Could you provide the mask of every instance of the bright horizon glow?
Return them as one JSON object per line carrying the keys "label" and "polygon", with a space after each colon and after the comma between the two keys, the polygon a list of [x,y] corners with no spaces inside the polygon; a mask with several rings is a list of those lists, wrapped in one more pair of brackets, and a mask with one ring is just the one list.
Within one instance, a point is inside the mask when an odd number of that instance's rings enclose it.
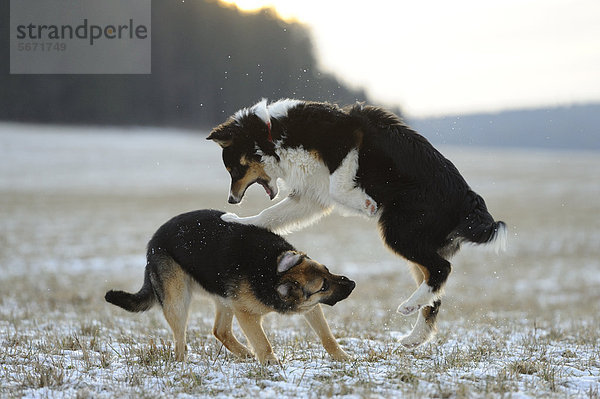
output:
{"label": "bright horizon glow", "polygon": [[507,109],[542,107],[600,101],[600,2],[596,0],[502,0],[488,1],[466,0],[425,2],[384,0],[360,1],[221,0],[247,11],[273,6],[285,20],[298,20],[310,28],[320,68],[330,72],[351,87],[363,87],[372,101],[390,105],[399,105],[408,116],[418,117],[497,111]]}

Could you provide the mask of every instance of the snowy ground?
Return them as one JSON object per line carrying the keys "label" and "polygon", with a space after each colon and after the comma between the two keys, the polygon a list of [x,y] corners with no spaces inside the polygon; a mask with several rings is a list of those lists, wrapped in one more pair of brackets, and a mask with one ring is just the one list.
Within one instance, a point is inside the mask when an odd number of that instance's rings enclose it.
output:
{"label": "snowy ground", "polygon": [[412,282],[405,265],[382,246],[372,221],[331,216],[318,224],[287,237],[297,248],[359,283],[351,297],[325,312],[334,333],[354,360],[345,364],[331,361],[301,317],[267,316],[264,326],[283,364],[264,368],[256,363],[236,361],[211,335],[213,311],[210,301],[200,298],[195,303],[189,326],[189,359],[184,365],[173,361],[170,332],[158,308],[144,314],[130,314],[104,302],[103,293],[110,288],[135,290],[141,286],[145,244],[156,228],[170,217],[193,208],[219,208],[248,216],[270,203],[260,188],[251,188],[242,207],[226,205],[228,176],[221,164],[219,148],[201,135],[168,130],[55,128],[0,124],[0,397],[189,397],[205,396],[234,397],[468,397],[600,397],[600,158],[598,153],[570,152],[530,152],[482,149],[441,148],[454,161],[475,190],[484,196],[493,215],[509,225],[509,251],[500,255],[478,247],[465,247],[455,259],[439,319],[439,333],[432,342],[414,351],[405,350],[396,340],[410,330],[414,317],[404,318],[393,311],[413,290]]}

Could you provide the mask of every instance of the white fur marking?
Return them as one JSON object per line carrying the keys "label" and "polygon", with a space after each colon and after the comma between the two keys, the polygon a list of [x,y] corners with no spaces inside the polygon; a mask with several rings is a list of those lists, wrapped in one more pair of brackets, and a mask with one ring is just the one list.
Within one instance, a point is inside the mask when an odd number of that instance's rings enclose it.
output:
{"label": "white fur marking", "polygon": [[268,111],[270,116],[277,119],[283,117],[287,116],[289,109],[293,108],[302,102],[301,100],[291,99],[287,98],[285,99],[281,99],[268,105]]}
{"label": "white fur marking", "polygon": [[267,99],[263,98],[260,102],[249,108],[245,108],[241,109],[234,114],[233,117],[239,124],[243,118],[253,113],[258,117],[266,124],[270,124],[270,117],[269,112],[267,106]]}
{"label": "white fur marking", "polygon": [[499,228],[496,234],[494,245],[494,249],[497,254],[501,251],[506,251],[507,245],[507,237],[508,235],[506,226],[503,223]]}
{"label": "white fur marking", "polygon": [[233,119],[238,122],[238,125],[244,117],[248,116],[250,112],[251,112],[249,108],[244,108],[239,110],[233,115]]}
{"label": "white fur marking", "polygon": [[243,224],[251,224],[263,227],[284,235],[289,232],[311,224],[331,211],[332,201],[329,192],[329,171],[326,165],[301,147],[297,148],[283,148],[279,140],[275,145],[275,151],[280,158],[279,162],[274,156],[263,155],[262,160],[265,172],[273,179],[280,179],[285,182],[292,195],[254,216],[233,219],[228,217],[227,221],[233,221]]}
{"label": "white fur marking", "polygon": [[262,100],[252,107],[252,112],[257,116],[266,124],[270,124],[270,116],[269,111],[267,107],[267,100],[268,99],[264,98]]}
{"label": "white fur marking", "polygon": [[407,316],[415,312],[425,306],[429,306],[433,305],[434,300],[439,296],[434,294],[432,288],[424,281],[414,292],[408,300],[407,300],[398,307],[397,312]]}
{"label": "white fur marking", "polygon": [[427,323],[423,314],[423,310],[420,310],[418,317],[417,322],[410,333],[400,339],[402,345],[408,348],[415,348],[424,343],[428,341],[433,335],[433,330]]}
{"label": "white fur marking", "polygon": [[329,190],[330,194],[337,204],[341,205],[352,213],[358,213],[361,215],[374,216],[377,211],[377,204],[364,190],[356,186],[355,179],[358,168],[358,150],[354,149],[348,153],[339,166],[330,177]]}
{"label": "white fur marking", "polygon": [[361,189],[355,186],[354,180],[358,166],[358,150],[353,150],[348,154],[338,169],[331,175],[325,164],[303,148],[285,148],[279,140],[275,145],[275,150],[279,158],[279,162],[274,156],[262,155],[262,161],[265,172],[270,176],[272,180],[281,179],[292,193],[292,197],[289,197],[253,216],[240,218],[235,215],[224,215],[223,220],[245,224],[251,224],[267,228],[280,234],[284,234],[311,224],[330,212],[334,204],[353,213],[372,216],[377,212],[377,203]]}

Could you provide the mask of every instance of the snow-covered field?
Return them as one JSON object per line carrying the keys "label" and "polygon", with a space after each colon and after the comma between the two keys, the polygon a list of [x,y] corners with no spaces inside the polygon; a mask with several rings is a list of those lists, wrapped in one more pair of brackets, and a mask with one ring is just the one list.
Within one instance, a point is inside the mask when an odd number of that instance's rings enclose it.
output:
{"label": "snow-covered field", "polygon": [[183,364],[173,361],[170,332],[158,308],[143,314],[130,314],[104,302],[103,294],[110,287],[135,291],[142,284],[145,244],[155,229],[172,215],[196,208],[218,208],[248,216],[270,203],[259,186],[250,189],[242,207],[227,205],[228,176],[221,163],[219,148],[199,134],[157,129],[101,129],[0,124],[0,397],[250,397],[508,397],[600,397],[600,154],[580,152],[540,152],[463,148],[441,148],[442,152],[452,159],[475,190],[485,197],[492,215],[507,222],[510,232],[507,252],[499,255],[480,247],[467,247],[456,257],[439,318],[439,333],[433,341],[413,351],[402,348],[397,339],[410,330],[414,317],[405,318],[395,313],[396,306],[410,295],[414,287],[405,264],[383,248],[372,221],[333,215],[309,228],[287,237],[294,245],[337,272],[356,279],[358,286],[348,299],[325,311],[335,335],[355,360],[345,363],[331,362],[302,317],[267,316],[264,326],[282,362],[280,366],[263,367],[253,361],[237,361],[211,336],[213,312],[211,301],[200,298],[195,302],[189,325],[189,360]]}

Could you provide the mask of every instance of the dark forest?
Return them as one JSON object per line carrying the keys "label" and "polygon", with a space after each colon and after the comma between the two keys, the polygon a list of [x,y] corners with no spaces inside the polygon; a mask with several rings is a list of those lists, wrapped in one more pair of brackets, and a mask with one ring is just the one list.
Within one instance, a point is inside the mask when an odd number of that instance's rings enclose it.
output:
{"label": "dark forest", "polygon": [[[8,70],[8,40],[2,42],[1,53],[5,55],[0,78],[0,120],[27,122],[87,124],[173,126],[191,128],[206,128],[220,122],[239,108],[250,105],[264,97],[273,100],[285,97],[334,102],[344,104],[367,100],[364,92],[347,88],[332,75],[319,71],[308,31],[303,25],[281,21],[274,12],[266,9],[255,13],[246,13],[213,1],[152,1],[152,75],[9,75]],[[4,22],[8,22],[8,2],[4,2],[2,13]],[[2,23],[5,34],[9,23]]]}

